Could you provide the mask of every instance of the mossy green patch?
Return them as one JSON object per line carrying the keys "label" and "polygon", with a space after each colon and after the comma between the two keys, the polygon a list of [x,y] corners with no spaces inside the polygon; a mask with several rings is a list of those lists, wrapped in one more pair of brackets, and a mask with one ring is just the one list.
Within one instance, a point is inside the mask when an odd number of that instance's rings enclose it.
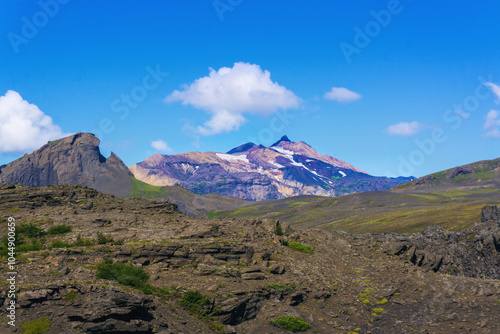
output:
{"label": "mossy green patch", "polygon": [[46,332],[50,329],[51,325],[51,321],[48,317],[44,317],[37,320],[33,320],[22,324],[21,329],[23,334],[42,334]]}
{"label": "mossy green patch", "polygon": [[298,316],[285,315],[276,318],[270,321],[271,326],[272,325],[294,333],[297,332],[306,331],[311,328],[311,325]]}
{"label": "mossy green patch", "polygon": [[153,292],[153,288],[147,283],[149,276],[147,272],[143,268],[139,267],[133,267],[129,265],[118,263],[112,263],[112,260],[108,259],[105,259],[105,263],[102,263],[97,266],[97,277],[103,279],[114,280],[123,285],[130,286],[140,290],[147,294]]}
{"label": "mossy green patch", "polygon": [[287,246],[288,246],[302,252],[309,253],[311,254],[314,253],[313,249],[309,246],[304,245],[298,242],[291,241],[290,243],[289,241]]}

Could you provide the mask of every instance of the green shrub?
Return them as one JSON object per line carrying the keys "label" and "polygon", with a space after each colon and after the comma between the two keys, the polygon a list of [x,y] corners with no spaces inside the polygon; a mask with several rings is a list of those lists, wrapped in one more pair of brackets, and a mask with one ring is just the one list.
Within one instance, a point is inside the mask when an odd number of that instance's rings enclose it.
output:
{"label": "green shrub", "polygon": [[210,329],[216,333],[227,333],[224,330],[224,326],[220,324],[216,323],[210,323],[209,325],[209,329]]}
{"label": "green shrub", "polygon": [[270,288],[274,289],[277,292],[282,291],[280,290],[287,291],[292,291],[296,288],[295,287],[287,285],[288,284],[272,283],[266,283],[265,285]]}
{"label": "green shrub", "polygon": [[282,226],[278,223],[276,227],[276,232],[275,230],[276,235],[281,236],[283,235],[283,231]]}
{"label": "green shrub", "polygon": [[178,289],[174,286],[173,285],[171,289],[165,288],[159,288],[156,292],[157,295],[166,297],[170,297],[170,296],[178,298],[180,295]]}
{"label": "green shrub", "polygon": [[139,267],[133,267],[129,265],[118,263],[112,263],[112,260],[108,259],[105,259],[105,263],[99,264],[97,267],[97,277],[103,279],[114,280],[121,284],[133,287],[142,291],[147,294],[151,294],[153,292],[153,288],[147,283],[149,276],[147,272],[143,268]]}
{"label": "green shrub", "polygon": [[43,247],[41,243],[37,240],[32,240],[28,243],[24,243],[24,242],[20,244],[16,244],[16,251],[20,253],[23,252],[37,251],[42,250]]}
{"label": "green shrub", "polygon": [[71,291],[65,295],[62,299],[65,301],[70,302],[75,301],[73,300],[78,299],[78,297],[75,292],[76,291]]}
{"label": "green shrub", "polygon": [[311,325],[299,317],[295,316],[287,315],[283,316],[281,316],[277,318],[270,321],[270,324],[277,327],[284,329],[291,332],[296,332],[305,331],[309,329],[310,329]]}
{"label": "green shrub", "polygon": [[109,242],[113,242],[113,238],[111,236],[107,236],[101,232],[97,232],[97,243],[100,244],[105,244]]}
{"label": "green shrub", "polygon": [[60,239],[57,239],[53,241],[49,247],[49,249],[60,248],[67,248],[71,247],[71,244],[65,242]]}
{"label": "green shrub", "polygon": [[22,324],[21,329],[22,330],[24,331],[23,334],[41,334],[46,332],[50,329],[51,325],[51,321],[48,317],[44,317],[37,320],[26,322]]}
{"label": "green shrub", "polygon": [[198,291],[187,291],[179,301],[179,304],[187,309],[189,313],[198,315],[203,316],[208,314],[208,310],[203,307],[209,303],[209,299]]}
{"label": "green shrub", "polygon": [[314,252],[310,246],[308,246],[301,244],[302,243],[292,241],[288,243],[288,246],[297,250],[307,253],[314,253]]}
{"label": "green shrub", "polygon": [[49,228],[47,232],[49,235],[53,235],[62,234],[68,233],[72,231],[72,227],[68,225],[57,225]]}
{"label": "green shrub", "polygon": [[283,246],[289,246],[289,242],[283,239],[281,239],[280,242]]}
{"label": "green shrub", "polygon": [[95,243],[93,241],[87,238],[82,238],[80,234],[77,237],[76,241],[73,244],[73,246],[77,247],[82,246],[91,246]]}
{"label": "green shrub", "polygon": [[28,223],[21,223],[17,226],[16,227],[16,233],[20,234],[24,234],[25,236],[29,238],[33,238],[40,237],[47,234],[43,229],[36,227],[36,225],[32,222]]}
{"label": "green shrub", "polygon": [[[15,237],[16,253],[19,253],[33,251],[38,251],[42,249],[44,245],[40,241],[36,240],[25,240],[22,235],[16,233]],[[4,236],[0,244],[0,256],[7,257],[8,255],[8,242],[9,244],[8,236]]]}

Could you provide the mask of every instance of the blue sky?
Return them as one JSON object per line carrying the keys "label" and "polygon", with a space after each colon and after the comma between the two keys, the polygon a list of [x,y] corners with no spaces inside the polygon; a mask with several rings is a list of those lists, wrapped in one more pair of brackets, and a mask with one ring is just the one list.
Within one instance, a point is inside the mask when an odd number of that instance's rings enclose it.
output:
{"label": "blue sky", "polygon": [[500,123],[500,35],[498,31],[499,2],[493,1],[450,5],[427,1],[255,1],[241,0],[191,1],[136,1],[20,0],[1,3],[0,17],[0,164],[6,163],[58,136],[83,131],[99,134],[103,153],[116,152],[129,166],[157,152],[172,154],[195,150],[223,152],[250,140],[267,146],[285,134],[293,141],[305,141],[321,153],[335,156],[375,175],[423,175],[465,163],[499,157]]}

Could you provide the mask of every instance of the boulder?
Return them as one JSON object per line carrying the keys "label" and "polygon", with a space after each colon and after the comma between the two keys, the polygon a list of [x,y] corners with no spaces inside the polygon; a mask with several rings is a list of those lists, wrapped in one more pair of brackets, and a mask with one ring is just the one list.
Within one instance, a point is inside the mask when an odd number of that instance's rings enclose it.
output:
{"label": "boulder", "polygon": [[263,273],[259,272],[254,272],[250,273],[246,273],[241,275],[241,278],[244,280],[261,280],[265,279],[265,275]]}
{"label": "boulder", "polygon": [[482,210],[481,221],[484,222],[491,221],[495,222],[500,223],[500,207],[498,206],[484,206]]}

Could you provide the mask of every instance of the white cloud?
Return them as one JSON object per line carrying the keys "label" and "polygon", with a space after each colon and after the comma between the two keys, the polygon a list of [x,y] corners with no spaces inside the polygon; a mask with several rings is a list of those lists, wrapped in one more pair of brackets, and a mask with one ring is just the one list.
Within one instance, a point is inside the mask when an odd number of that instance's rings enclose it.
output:
{"label": "white cloud", "polygon": [[49,141],[64,136],[60,127],[54,124],[52,118],[46,115],[35,105],[29,103],[22,98],[19,93],[9,90],[4,96],[0,96],[0,153],[11,153],[35,150]]}
{"label": "white cloud", "polygon": [[169,147],[167,142],[163,140],[159,139],[155,141],[152,141],[151,143],[151,147],[155,149],[157,151],[163,153],[173,153],[173,150]]}
{"label": "white cloud", "polygon": [[324,94],[324,99],[331,100],[333,100],[344,103],[349,103],[357,100],[361,98],[362,97],[361,95],[346,88],[342,87],[332,87],[331,91],[328,92]]}
{"label": "white cloud", "polygon": [[236,62],[232,68],[223,67],[216,71],[211,68],[208,76],[197,79],[189,85],[184,85],[181,91],[175,89],[164,101],[168,103],[181,101],[183,105],[190,105],[209,112],[213,117],[202,126],[195,127],[199,134],[206,136],[237,130],[246,120],[243,115],[244,113],[268,115],[279,109],[297,108],[301,101],[293,92],[271,80],[269,71],[263,71],[258,65],[241,62]]}
{"label": "white cloud", "polygon": [[497,104],[500,100],[500,86],[494,84],[490,82],[487,82],[483,85],[490,87],[492,91],[496,97],[497,99]]}
{"label": "white cloud", "polygon": [[490,110],[486,117],[486,120],[484,124],[484,129],[487,131],[484,135],[485,137],[500,138],[500,132],[499,128],[500,126],[500,120],[499,118],[500,112],[495,110]]}
{"label": "white cloud", "polygon": [[405,136],[411,136],[416,134],[421,131],[423,127],[422,124],[419,123],[415,121],[410,123],[406,122],[401,122],[394,125],[390,125],[385,131],[390,134],[392,135]]}

